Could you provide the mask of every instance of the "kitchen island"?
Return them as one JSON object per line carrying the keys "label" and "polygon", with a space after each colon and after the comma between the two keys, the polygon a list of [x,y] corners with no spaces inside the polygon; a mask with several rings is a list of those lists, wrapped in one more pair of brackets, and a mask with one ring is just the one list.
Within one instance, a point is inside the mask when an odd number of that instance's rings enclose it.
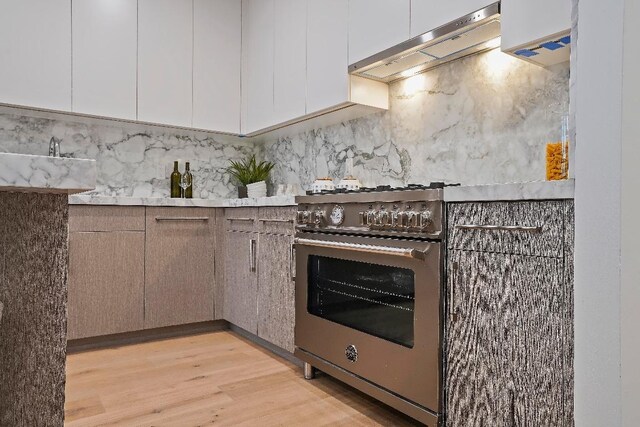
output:
{"label": "kitchen island", "polygon": [[0,153],[0,277],[0,301],[3,306],[0,328],[0,425],[23,426],[39,425],[62,426],[64,421],[68,244],[68,194],[94,189],[96,180],[95,160],[86,160]]}

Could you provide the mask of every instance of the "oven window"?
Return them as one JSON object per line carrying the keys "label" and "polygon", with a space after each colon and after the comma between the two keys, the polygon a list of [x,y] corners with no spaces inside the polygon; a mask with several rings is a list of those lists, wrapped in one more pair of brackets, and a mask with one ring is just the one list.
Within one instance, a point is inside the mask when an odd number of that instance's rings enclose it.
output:
{"label": "oven window", "polygon": [[414,318],[415,274],[410,269],[318,256],[310,256],[308,266],[308,313],[410,348],[414,346]]}

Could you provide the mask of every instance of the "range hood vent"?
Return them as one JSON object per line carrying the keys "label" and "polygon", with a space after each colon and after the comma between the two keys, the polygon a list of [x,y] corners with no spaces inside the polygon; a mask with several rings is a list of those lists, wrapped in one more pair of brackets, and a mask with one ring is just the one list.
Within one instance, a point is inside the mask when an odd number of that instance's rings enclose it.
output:
{"label": "range hood vent", "polygon": [[500,3],[498,2],[440,27],[411,39],[349,66],[349,73],[363,77],[384,82],[390,82],[400,79],[406,78],[445,63],[499,46],[500,31]]}

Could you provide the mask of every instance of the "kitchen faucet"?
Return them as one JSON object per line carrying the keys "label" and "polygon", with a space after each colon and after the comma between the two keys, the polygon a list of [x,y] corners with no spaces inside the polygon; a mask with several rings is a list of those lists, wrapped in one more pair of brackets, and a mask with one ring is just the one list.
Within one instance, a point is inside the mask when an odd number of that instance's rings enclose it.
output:
{"label": "kitchen faucet", "polygon": [[60,146],[61,140],[55,137],[50,138],[49,149],[49,156],[54,157],[60,157]]}

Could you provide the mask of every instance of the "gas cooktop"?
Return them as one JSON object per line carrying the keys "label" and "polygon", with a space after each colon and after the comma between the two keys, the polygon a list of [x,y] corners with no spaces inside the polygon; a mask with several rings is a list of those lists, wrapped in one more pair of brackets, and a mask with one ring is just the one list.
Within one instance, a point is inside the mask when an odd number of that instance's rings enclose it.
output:
{"label": "gas cooktop", "polygon": [[337,234],[355,234],[368,236],[416,238],[421,239],[440,239],[443,225],[443,188],[457,184],[446,184],[442,182],[433,182],[428,185],[411,184],[404,187],[379,186],[375,188],[362,188],[356,191],[331,191],[295,197],[298,207],[296,226],[297,232],[319,232]]}
{"label": "gas cooktop", "polygon": [[311,191],[306,192],[307,195],[324,195],[331,194],[354,193],[369,193],[393,191],[405,191],[431,189],[439,189],[450,186],[458,186],[461,184],[453,184],[441,182],[432,182],[428,185],[420,184],[409,184],[403,187],[393,187],[390,185],[380,185],[376,187],[365,187],[355,190],[338,189],[332,190],[324,190],[319,193],[314,193]]}

